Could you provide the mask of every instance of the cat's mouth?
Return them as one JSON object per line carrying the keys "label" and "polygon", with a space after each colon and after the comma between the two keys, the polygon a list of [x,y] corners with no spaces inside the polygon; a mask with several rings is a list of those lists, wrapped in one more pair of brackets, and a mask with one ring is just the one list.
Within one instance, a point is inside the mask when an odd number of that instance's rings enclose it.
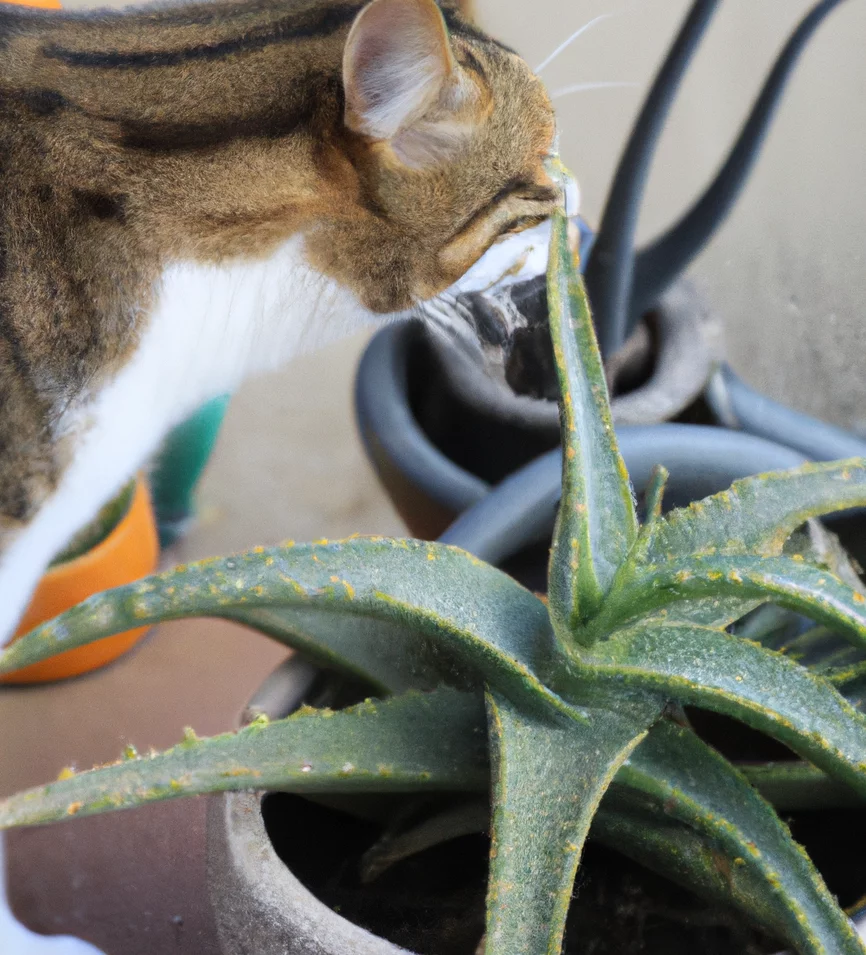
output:
{"label": "cat's mouth", "polygon": [[[456,362],[481,368],[492,382],[518,395],[555,400],[559,395],[548,328],[546,276],[552,225],[548,220],[532,228],[506,237],[491,247],[460,280],[434,299],[421,304],[415,311],[437,335]],[[577,219],[580,195],[576,181],[569,176],[563,184],[565,210],[570,222],[570,237],[575,251],[581,243]]]}

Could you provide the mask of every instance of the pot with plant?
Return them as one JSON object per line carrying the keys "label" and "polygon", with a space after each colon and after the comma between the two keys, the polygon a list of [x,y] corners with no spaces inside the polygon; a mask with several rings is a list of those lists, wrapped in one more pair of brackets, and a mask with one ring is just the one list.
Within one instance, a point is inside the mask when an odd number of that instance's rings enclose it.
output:
{"label": "pot with plant", "polygon": [[[635,233],[649,170],[676,95],[719,0],[695,0],[651,87],[626,144],[609,193],[597,235],[578,220],[588,290],[612,396],[613,421],[619,427],[658,425],[669,421],[715,427],[716,444],[738,458],[754,453],[751,467],[735,477],[771,468],[775,451],[742,441],[738,431],[764,438],[819,461],[866,454],[866,441],[773,402],[747,387],[721,360],[719,316],[681,276],[728,216],[750,175],[789,81],[817,29],[842,0],[821,0],[806,14],[777,57],[741,131],[719,171],[693,206],[664,234],[641,250],[635,249]],[[384,486],[412,533],[432,540],[440,535],[453,519],[517,469],[558,445],[557,383],[546,328],[546,288],[541,278],[458,298],[423,310],[424,321],[388,327],[373,337],[359,368],[356,385],[357,421],[370,458]],[[705,443],[699,434],[685,429],[664,436],[674,460],[690,459],[689,469],[700,470]]]}
{"label": "pot with plant", "polygon": [[[562,493],[544,600],[468,552],[441,543],[368,539],[283,547],[194,564],[103,594],[31,632],[0,657],[4,673],[137,624],[202,614],[241,621],[283,642],[322,671],[294,673],[296,712],[284,719],[253,718],[239,732],[201,740],[192,731],[172,750],[74,774],[0,803],[0,826],[34,825],[196,793],[224,793],[213,806],[214,897],[225,952],[419,952],[513,955],[562,952],[650,951],[862,953],[866,946],[842,905],[854,901],[866,880],[859,857],[850,884],[828,886],[770,801],[787,811],[808,802],[861,807],[866,790],[866,720],[860,711],[866,642],[866,599],[841,558],[817,550],[799,528],[821,514],[866,504],[866,461],[852,460],[751,477],[690,507],[662,513],[665,472],[658,470],[646,491],[641,524],[611,423],[605,381],[588,309],[560,215],[556,218],[548,281],[554,354],[562,392]],[[778,742],[791,757],[755,770],[737,765],[702,739],[695,715],[711,712]],[[811,651],[786,655],[778,620],[767,621],[767,604],[806,616],[818,624],[803,637]],[[335,912],[311,895],[279,861],[278,850],[304,834],[322,834],[295,867]],[[254,862],[259,876],[255,898],[233,896]],[[407,925],[424,926],[422,939],[406,939]],[[842,855],[852,836],[844,831],[835,847]],[[367,930],[386,925],[391,941]],[[675,924],[658,932],[662,912]],[[633,930],[625,944],[616,924]],[[655,924],[656,948],[644,945]]]}
{"label": "pot with plant", "polygon": [[[152,573],[157,567],[159,552],[155,519],[148,488],[143,478],[139,477],[129,484],[77,533],[61,554],[57,556],[38,584],[13,640],[105,588],[129,583]],[[64,651],[48,659],[0,677],[0,683],[42,683],[79,675],[98,668],[112,661],[133,647],[146,633],[148,627],[138,625],[97,644]]]}

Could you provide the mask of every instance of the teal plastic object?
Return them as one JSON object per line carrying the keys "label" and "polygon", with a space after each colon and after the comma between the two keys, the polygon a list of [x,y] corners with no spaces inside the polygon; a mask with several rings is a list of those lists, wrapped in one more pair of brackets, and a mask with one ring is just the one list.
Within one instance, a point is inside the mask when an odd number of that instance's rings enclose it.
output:
{"label": "teal plastic object", "polygon": [[153,463],[150,476],[152,493],[161,547],[168,546],[184,535],[194,515],[194,490],[210,457],[221,427],[231,395],[223,395],[206,403],[192,416],[169,433]]}

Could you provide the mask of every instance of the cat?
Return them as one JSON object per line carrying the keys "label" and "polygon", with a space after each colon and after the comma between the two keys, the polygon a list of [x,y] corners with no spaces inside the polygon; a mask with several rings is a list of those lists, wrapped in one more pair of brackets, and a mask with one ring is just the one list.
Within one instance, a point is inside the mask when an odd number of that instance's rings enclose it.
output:
{"label": "cat", "polygon": [[38,578],[67,540],[140,468],[168,430],[207,399],[234,389],[248,375],[277,367],[299,350],[369,323],[391,320],[436,297],[460,280],[465,290],[504,236],[535,230],[563,201],[546,163],[555,151],[555,119],[543,85],[514,51],[482,33],[448,0],[218,0],[213,2],[85,15],[0,8],[0,648],[11,635]]}

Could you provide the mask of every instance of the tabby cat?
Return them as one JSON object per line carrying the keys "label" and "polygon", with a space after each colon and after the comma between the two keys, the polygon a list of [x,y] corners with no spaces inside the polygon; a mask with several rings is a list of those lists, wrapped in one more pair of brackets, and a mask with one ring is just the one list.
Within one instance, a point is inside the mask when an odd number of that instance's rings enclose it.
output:
{"label": "tabby cat", "polygon": [[515,53],[470,25],[457,5],[429,0],[219,0],[211,3],[87,15],[0,8],[0,646],[10,635],[40,574],[70,536],[140,467],[169,429],[206,399],[234,388],[248,374],[275,367],[303,346],[408,310],[448,289],[502,236],[538,224],[562,201],[544,166],[554,142],[554,116],[543,86]]}

